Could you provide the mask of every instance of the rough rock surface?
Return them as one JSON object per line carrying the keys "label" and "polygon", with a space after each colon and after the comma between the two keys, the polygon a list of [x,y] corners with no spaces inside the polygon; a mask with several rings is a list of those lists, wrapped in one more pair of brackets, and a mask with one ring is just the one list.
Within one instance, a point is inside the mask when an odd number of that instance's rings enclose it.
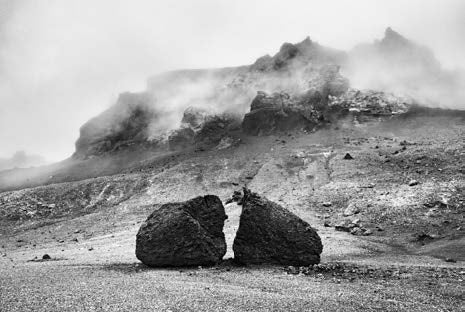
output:
{"label": "rough rock surface", "polygon": [[157,114],[153,108],[152,102],[155,101],[149,93],[131,93],[127,92],[120,95],[116,104],[96,117],[85,123],[80,129],[80,136],[76,143],[76,151],[73,157],[84,158],[91,156],[97,156],[117,149],[120,145],[125,144],[146,142],[148,137],[148,128],[151,122],[157,118]]}
{"label": "rough rock surface", "polygon": [[317,125],[323,122],[325,113],[328,108],[327,104],[329,96],[339,96],[345,93],[349,89],[349,84],[348,80],[340,75],[338,65],[323,65],[317,71],[313,68],[307,69],[313,72],[306,74],[307,89],[303,92],[277,92],[270,94],[260,91],[251,103],[250,112],[245,115],[242,126],[245,133],[252,135],[268,135],[277,132],[299,129],[308,131],[313,129]]}
{"label": "rough rock surface", "polygon": [[168,139],[169,148],[170,150],[185,149],[191,147],[194,139],[195,133],[191,128],[182,128],[174,130],[169,136]]}
{"label": "rough rock surface", "polygon": [[388,116],[406,113],[414,103],[413,99],[405,96],[397,96],[393,94],[380,91],[351,89],[345,94],[338,96],[329,96],[329,106],[337,106],[343,109],[347,109],[352,112],[362,115],[381,116]]}
{"label": "rough rock surface", "polygon": [[307,223],[294,214],[282,207],[254,193],[247,189],[244,189],[244,195],[242,201],[243,210],[240,219],[239,228],[236,235],[233,246],[234,254],[237,261],[247,264],[261,264],[263,263],[304,266],[319,263],[322,250],[322,245],[320,237],[312,227]]}
{"label": "rough rock surface", "polygon": [[207,116],[209,115],[207,111],[203,109],[195,107],[188,107],[183,113],[183,117],[181,121],[182,125],[189,127],[195,130],[199,129],[206,120]]}
{"label": "rough rock surface", "polygon": [[136,257],[145,264],[151,266],[188,266],[211,265],[220,262],[226,252],[226,244],[223,230],[224,222],[227,218],[222,202],[217,196],[207,195],[203,197],[198,197],[185,202],[177,203],[168,203],[155,210],[140,227],[136,240]]}
{"label": "rough rock surface", "polygon": [[184,149],[190,147],[194,147],[197,149],[205,149],[215,147],[218,149],[224,149],[237,143],[238,139],[235,134],[241,127],[241,118],[236,114],[223,113],[217,115],[209,113],[201,108],[189,107],[184,111],[180,129],[173,130],[168,137],[168,142],[170,150],[175,150]]}
{"label": "rough rock surface", "polygon": [[278,52],[272,57],[268,54],[257,59],[255,63],[251,66],[253,70],[262,71],[273,71],[299,67],[310,63],[317,64],[324,64],[329,63],[336,64],[345,63],[346,55],[344,52],[324,47],[313,41],[308,37],[301,42],[296,44],[286,43],[283,44]]}
{"label": "rough rock surface", "polygon": [[229,136],[237,130],[240,130],[240,119],[236,116],[227,114],[218,115],[208,116],[205,121],[200,128],[196,133],[194,139],[194,143],[197,148],[212,147],[217,146],[221,141],[225,137]]}
{"label": "rough rock surface", "polygon": [[316,93],[312,96],[307,98],[308,102],[303,102],[291,97],[286,93],[282,92],[269,95],[264,92],[258,92],[251,105],[251,111],[245,115],[242,124],[242,129],[246,134],[255,135],[268,135],[273,133],[296,129],[311,130],[318,124],[318,116],[314,110],[312,104],[318,103],[321,99],[320,95]]}

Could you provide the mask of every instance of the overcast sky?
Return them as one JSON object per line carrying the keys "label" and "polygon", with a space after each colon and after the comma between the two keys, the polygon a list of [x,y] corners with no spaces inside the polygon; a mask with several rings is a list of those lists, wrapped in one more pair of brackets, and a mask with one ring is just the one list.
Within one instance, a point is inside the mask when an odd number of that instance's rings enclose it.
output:
{"label": "overcast sky", "polygon": [[165,0],[157,1],[75,0],[0,0],[0,157],[12,155],[17,149],[40,154],[51,160],[61,160],[71,155],[82,124],[111,104],[120,92],[144,90],[147,76],[166,70],[181,68],[197,68],[249,64],[261,55],[275,53],[283,42],[298,42],[308,36],[322,44],[341,49],[349,49],[359,42],[370,42],[382,36],[385,28],[389,26],[409,38],[431,47],[443,64],[450,68],[458,66],[465,68],[465,0],[363,0],[341,1],[205,0]]}

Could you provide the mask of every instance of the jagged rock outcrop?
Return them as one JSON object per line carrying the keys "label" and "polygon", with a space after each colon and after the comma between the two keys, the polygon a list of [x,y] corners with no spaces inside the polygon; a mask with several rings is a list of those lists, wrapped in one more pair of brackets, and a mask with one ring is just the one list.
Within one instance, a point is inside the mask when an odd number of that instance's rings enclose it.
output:
{"label": "jagged rock outcrop", "polygon": [[317,104],[322,98],[317,92],[311,98],[312,103],[307,102],[308,105],[302,105],[295,98],[291,98],[287,93],[276,93],[269,95],[264,92],[259,92],[251,104],[251,111],[245,115],[242,124],[242,128],[245,133],[251,135],[268,135],[274,133],[296,129],[311,130],[318,124],[317,117],[314,113],[312,104]]}
{"label": "jagged rock outcrop", "polygon": [[194,138],[194,143],[196,147],[200,148],[204,148],[213,147],[219,144],[222,139],[228,136],[233,134],[235,131],[240,130],[240,119],[234,115],[225,114],[221,115],[217,115],[208,117],[205,122],[200,128],[196,134]]}
{"label": "jagged rock outcrop", "polygon": [[158,116],[153,104],[154,100],[150,94],[146,93],[123,93],[118,98],[117,103],[99,115],[86,122],[80,129],[80,136],[76,143],[76,151],[73,157],[84,158],[91,156],[97,156],[114,150],[123,144],[147,142],[148,136],[148,130],[149,126]]}
{"label": "jagged rock outcrop", "polygon": [[339,72],[339,66],[335,65],[324,65],[319,68],[316,74],[308,75],[309,79],[307,82],[308,89],[304,92],[300,92],[292,95],[286,92],[277,92],[270,95],[264,92],[259,91],[257,95],[251,103],[250,112],[245,115],[242,125],[243,132],[252,135],[268,135],[277,132],[299,129],[308,131],[313,129],[319,124],[323,122],[325,111],[328,109],[327,104],[329,96],[339,96],[347,91],[349,87],[349,83],[347,79],[341,76]]}
{"label": "jagged rock outcrop", "polygon": [[204,110],[191,107],[184,112],[182,121],[181,128],[172,132],[168,138],[168,141],[170,149],[184,149],[189,147],[193,147],[200,149],[212,148],[222,143],[222,149],[236,140],[236,132],[240,130],[240,117],[234,114],[228,114],[210,115]]}
{"label": "jagged rock outcrop", "polygon": [[[382,104],[388,92],[408,94],[423,103],[429,99],[456,103],[458,98],[463,98],[463,89],[458,81],[465,81],[443,70],[431,51],[409,40],[388,28],[383,39],[367,45],[361,45],[348,54],[322,46],[308,38],[297,44],[285,43],[275,55],[260,57],[254,64],[236,67],[204,70],[184,70],[165,73],[149,79],[146,93],[124,93],[115,105],[82,126],[80,137],[76,143],[75,157],[85,158],[112,152],[136,144],[147,144],[158,148],[168,142],[170,150],[177,150],[192,146],[197,149],[201,149],[230,146],[230,141],[235,142],[238,138],[231,134],[239,129],[238,122],[243,116],[242,130],[249,135],[265,135],[288,130],[312,130],[318,126],[333,122],[350,113],[359,110],[362,115],[386,115],[404,111],[400,105]],[[386,91],[385,95],[362,93],[363,99],[349,91],[349,81],[348,76],[354,86]],[[225,112],[234,112],[240,116],[225,117]],[[181,121],[181,127],[173,130],[173,125]],[[182,118],[179,113],[183,108],[184,112]],[[341,67],[344,73],[344,78],[340,72]]]}
{"label": "jagged rock outcrop", "polygon": [[275,203],[268,200],[244,188],[244,195],[242,199],[242,213],[240,217],[240,222],[233,246],[235,260],[247,264],[275,264],[303,266],[319,263],[323,246],[320,238],[316,231],[307,223],[291,212]]}
{"label": "jagged rock outcrop", "polygon": [[[199,149],[214,147],[226,140],[238,141],[229,132],[239,130],[242,116],[232,118],[223,116],[226,111],[242,115],[258,90],[263,90],[269,93],[282,92],[293,95],[301,95],[311,90],[320,92],[324,99],[329,94],[337,95],[344,91],[347,82],[338,73],[339,67],[334,65],[346,62],[346,53],[326,48],[308,38],[297,44],[285,43],[274,56],[266,56],[258,59],[253,65],[209,70],[187,70],[168,72],[149,79],[147,91],[142,93],[126,93],[121,95],[116,104],[81,127],[80,136],[76,144],[75,158],[85,158],[103,155],[135,144],[150,143],[164,145],[167,137],[169,149],[183,149],[192,142]],[[286,108],[291,122],[297,120],[299,125],[306,124],[301,114]],[[179,108],[185,108],[180,129],[173,129],[171,121],[179,118]],[[267,116],[271,113],[266,110],[264,118],[276,118],[281,115]],[[198,107],[215,107],[214,113]],[[278,125],[290,122],[279,120]],[[194,130],[194,137],[189,129]]]}
{"label": "jagged rock outcrop", "polygon": [[194,107],[189,107],[183,112],[183,116],[181,122],[182,126],[191,128],[191,129],[195,130],[199,130],[202,125],[204,124],[210,114],[205,109]]}
{"label": "jagged rock outcrop", "polygon": [[389,93],[371,90],[361,90],[351,89],[350,91],[338,97],[334,96],[329,96],[329,107],[338,107],[341,109],[346,109],[350,112],[374,116],[388,116],[406,113],[415,102],[412,98],[404,96],[399,96]]}
{"label": "jagged rock outcrop", "polygon": [[136,257],[146,265],[155,267],[174,266],[187,266],[212,265],[221,261],[226,251],[226,243],[223,231],[224,222],[227,218],[221,201],[217,196],[207,195],[202,197],[198,197],[185,202],[164,204],[153,212],[141,226],[136,238]]}
{"label": "jagged rock outcrop", "polygon": [[293,70],[298,67],[302,67],[311,63],[314,66],[325,64],[343,64],[346,60],[346,56],[345,52],[340,51],[324,47],[313,41],[308,37],[301,42],[296,44],[284,43],[277,54],[272,57],[268,55],[260,57],[251,67],[252,70],[266,72],[280,70]]}

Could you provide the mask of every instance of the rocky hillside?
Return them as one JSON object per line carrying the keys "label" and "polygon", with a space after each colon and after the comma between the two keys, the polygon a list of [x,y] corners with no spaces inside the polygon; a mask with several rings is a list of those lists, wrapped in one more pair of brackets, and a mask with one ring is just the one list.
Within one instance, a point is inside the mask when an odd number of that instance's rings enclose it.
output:
{"label": "rocky hillside", "polygon": [[[447,100],[452,100],[458,94],[455,87],[459,80],[445,72],[430,50],[417,44],[388,28],[383,39],[370,44],[362,45],[347,53],[325,47],[308,38],[297,44],[285,43],[274,56],[266,55],[259,58],[251,65],[227,68],[202,70],[183,70],[164,73],[148,79],[146,91],[138,93],[122,93],[114,105],[90,120],[81,127],[74,155],[63,162],[45,167],[28,170],[14,170],[0,174],[0,190],[9,190],[38,185],[77,180],[124,172],[154,161],[164,162],[174,153],[181,153],[185,158],[189,151],[220,150],[238,146],[249,136],[262,136],[294,131],[309,133],[347,121],[357,124],[370,121],[380,121],[421,114],[463,116],[463,111],[428,108],[425,103],[431,104],[433,96],[424,101],[424,89],[440,95],[432,86],[439,87],[444,92],[450,91]],[[372,89],[357,90],[359,73],[373,82]],[[394,81],[403,88],[394,87],[389,81]]]}
{"label": "rocky hillside", "polygon": [[[76,144],[75,158],[84,159],[114,152],[134,144],[152,146],[158,149],[172,150],[194,146],[198,148],[215,147],[223,140],[230,143],[239,139],[236,130],[240,130],[238,125],[242,120],[242,132],[249,135],[264,135],[279,131],[297,129],[311,131],[351,112],[389,116],[407,112],[413,104],[430,104],[438,99],[427,95],[439,87],[445,92],[454,81],[443,69],[430,50],[417,44],[388,28],[383,39],[372,44],[361,45],[349,53],[335,50],[322,46],[308,38],[297,44],[285,43],[274,56],[266,55],[258,58],[254,64],[239,67],[208,70],[185,70],[166,73],[150,78],[145,92],[138,94],[123,93],[115,105],[82,126],[80,136]],[[351,82],[348,77],[357,85],[364,85],[359,76],[367,78],[373,91],[350,89]],[[200,114],[210,116],[196,117],[193,125],[187,119]]]}

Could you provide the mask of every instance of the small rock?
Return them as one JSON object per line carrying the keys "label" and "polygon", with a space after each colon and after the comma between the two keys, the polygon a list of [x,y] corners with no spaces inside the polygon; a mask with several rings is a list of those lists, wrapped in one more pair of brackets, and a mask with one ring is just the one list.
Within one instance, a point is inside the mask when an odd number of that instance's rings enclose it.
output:
{"label": "small rock", "polygon": [[415,240],[424,244],[426,242],[428,242],[433,240],[437,237],[436,236],[428,233],[421,233],[416,235]]}
{"label": "small rock", "polygon": [[331,202],[325,202],[322,204],[324,207],[328,207],[332,206],[332,203]]}
{"label": "small rock", "polygon": [[351,160],[354,158],[348,153],[346,153],[344,157],[343,158],[343,159],[347,160]]}
{"label": "small rock", "polygon": [[352,216],[352,215],[360,213],[360,208],[355,205],[357,204],[352,203],[351,202],[345,210],[344,209],[343,215],[347,217],[348,216]]}
{"label": "small rock", "polygon": [[438,212],[438,210],[434,208],[432,208],[428,210],[425,214],[426,217],[431,217],[429,218],[436,216]]}
{"label": "small rock", "polygon": [[420,183],[416,180],[412,180],[407,184],[410,186],[415,186],[419,184]]}
{"label": "small rock", "polygon": [[349,232],[351,231],[351,227],[350,227],[344,222],[342,222],[336,225],[335,226],[335,230],[338,231]]}
{"label": "small rock", "polygon": [[51,259],[50,255],[46,254],[45,253],[42,257],[43,260],[50,260]]}
{"label": "small rock", "polygon": [[447,258],[446,257],[445,262],[456,263],[456,260],[452,258]]}
{"label": "small rock", "polygon": [[331,224],[327,221],[324,222],[324,227],[331,227]]}
{"label": "small rock", "polygon": [[364,233],[363,229],[358,227],[355,227],[349,232],[353,235],[357,235],[355,236],[361,235],[365,234]]}
{"label": "small rock", "polygon": [[363,234],[364,236],[368,236],[373,234],[373,231],[370,229],[366,229]]}
{"label": "small rock", "polygon": [[89,247],[88,250],[89,251],[91,251],[95,249],[93,247]]}
{"label": "small rock", "polygon": [[295,275],[299,274],[299,270],[294,266],[288,266],[287,269],[287,273],[290,274]]}

